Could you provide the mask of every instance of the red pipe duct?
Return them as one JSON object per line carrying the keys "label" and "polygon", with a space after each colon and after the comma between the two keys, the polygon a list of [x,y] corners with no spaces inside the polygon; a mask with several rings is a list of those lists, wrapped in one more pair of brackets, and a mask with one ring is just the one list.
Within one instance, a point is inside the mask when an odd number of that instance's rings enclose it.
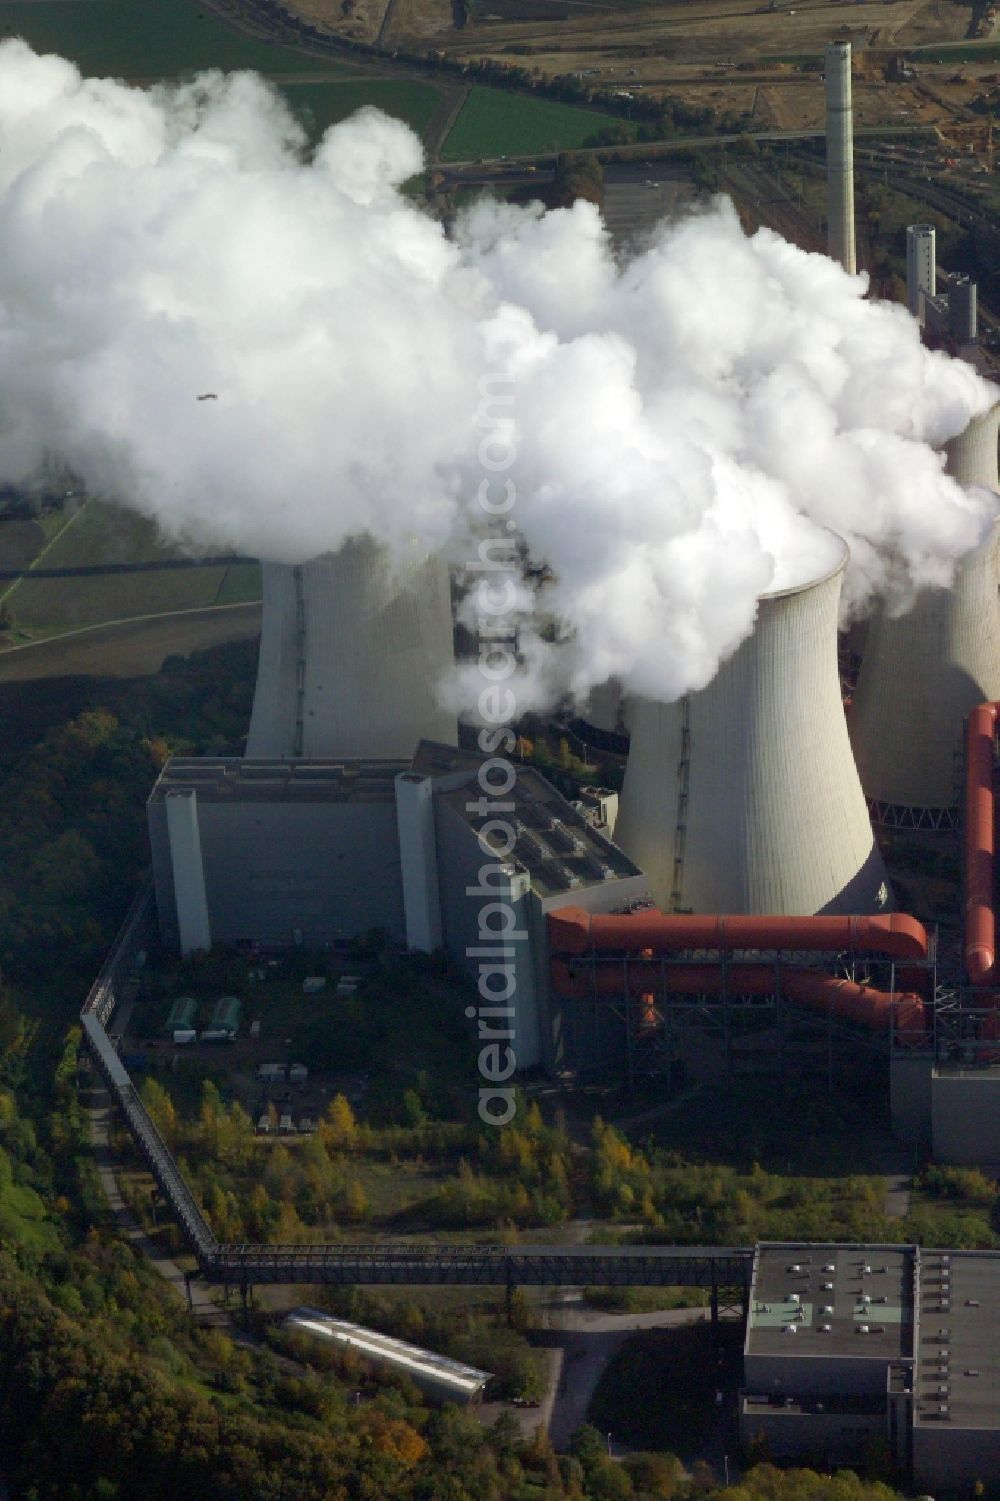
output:
{"label": "red pipe duct", "polygon": [[986,985],[997,981],[996,918],[994,907],[995,816],[993,789],[994,741],[999,703],[983,703],[969,715],[966,738],[966,767],[964,849],[965,898],[964,955],[966,969],[973,985]]}
{"label": "red pipe duct", "polygon": [[[873,1030],[887,1030],[894,1012],[897,1032],[915,1041],[926,1032],[925,1002],[915,994],[891,994],[813,970],[782,968],[777,982],[783,995],[793,1002],[822,1012],[831,1010],[837,1018]],[[690,995],[711,994],[720,990],[724,974],[719,964],[684,964],[671,966],[663,976],[658,965],[634,959],[627,964],[628,993],[638,995],[661,992]],[[597,965],[592,976],[590,967],[555,959],[551,961],[552,980],[557,993],[572,1000],[590,997],[592,978],[600,995],[620,994],[626,983],[623,965]],[[728,991],[740,995],[768,995],[776,990],[776,974],[772,965],[736,965],[726,971],[725,980]]]}
{"label": "red pipe duct", "polygon": [[594,914],[572,905],[547,914],[550,950],[568,954],[650,951],[660,953],[681,950],[731,952],[746,950],[817,952],[882,953],[897,959],[920,960],[927,958],[928,941],[925,929],[914,917],[899,913],[882,916],[768,916],[666,915],[653,908],[626,915]]}

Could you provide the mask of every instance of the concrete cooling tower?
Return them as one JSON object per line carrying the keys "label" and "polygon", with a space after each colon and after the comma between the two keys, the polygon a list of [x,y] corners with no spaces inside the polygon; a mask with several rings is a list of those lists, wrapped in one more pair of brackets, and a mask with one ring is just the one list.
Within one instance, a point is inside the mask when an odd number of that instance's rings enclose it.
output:
{"label": "concrete cooling tower", "polygon": [[584,723],[607,734],[623,736],[628,733],[625,718],[626,703],[620,679],[610,677],[606,682],[594,688],[589,695],[586,705],[580,716]]}
{"label": "concrete cooling tower", "polygon": [[263,564],[264,611],[258,674],[246,755],[250,758],[409,758],[422,737],[455,744],[456,718],[437,706],[435,688],[454,663],[450,586],[447,565],[435,556],[399,567],[385,549],[365,539],[349,543],[336,554],[301,565]]}
{"label": "concrete cooling tower", "polygon": [[648,876],[652,895],[662,911],[776,914],[869,913],[885,907],[889,894],[848,741],[837,664],[838,605],[848,548],[842,543],[842,556],[833,571],[814,582],[761,597],[756,628],[705,689],[673,705],[629,699],[632,738],[615,840]]}
{"label": "concrete cooling tower", "polygon": [[[963,721],[980,702],[1000,698],[1000,603],[998,599],[998,557],[1000,533],[995,527],[989,539],[961,563],[952,588],[923,591],[909,612],[895,620],[880,612],[871,623],[848,723],[861,780],[876,820],[889,826],[935,828],[955,825],[960,792]],[[998,405],[946,446],[947,472],[962,484],[998,490]]]}

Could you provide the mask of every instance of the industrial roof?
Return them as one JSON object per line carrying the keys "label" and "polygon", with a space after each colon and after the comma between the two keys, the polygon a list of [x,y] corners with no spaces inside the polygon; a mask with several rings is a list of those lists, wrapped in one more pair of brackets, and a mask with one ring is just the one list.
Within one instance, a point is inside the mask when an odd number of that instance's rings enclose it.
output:
{"label": "industrial roof", "polygon": [[[512,812],[504,812],[501,819],[514,827],[516,838],[513,851],[497,848],[498,858],[507,858],[530,875],[533,889],[544,898],[611,881],[641,877],[641,871],[558,792],[537,770],[517,765],[515,786],[498,801],[515,804]],[[468,789],[465,785],[440,792],[438,796],[477,833],[498,820],[496,813],[478,811]],[[487,830],[481,835],[485,848],[498,847],[502,830]],[[421,747],[414,765],[423,761],[427,743]],[[483,758],[473,758],[471,770],[476,771]]]}
{"label": "industrial roof", "polygon": [[914,1424],[941,1427],[996,1429],[1000,1424],[1000,1252],[928,1251],[921,1252],[919,1330],[916,1358]]}
{"label": "industrial roof", "polygon": [[486,758],[475,751],[422,738],[417,748],[411,764],[411,771],[426,776],[443,776],[463,772],[476,773]]}
{"label": "industrial roof", "polygon": [[468,1400],[480,1392],[492,1374],[353,1323],[333,1318],[319,1310],[303,1306],[290,1313],[284,1321],[285,1327],[329,1340],[342,1347],[354,1350],[362,1356],[420,1382],[429,1382],[454,1392],[455,1396]]}
{"label": "industrial roof", "polygon": [[362,801],[395,802],[394,777],[409,766],[407,762],[395,760],[375,761],[337,760],[246,760],[241,758],[173,757],[165,764],[150,796],[150,802],[161,802],[168,792],[196,791],[199,801],[225,802]]}
{"label": "industrial roof", "polygon": [[831,1357],[871,1358],[887,1362],[911,1355],[913,1342],[913,1296],[915,1261],[913,1248],[899,1246],[762,1244],[757,1248],[745,1349],[748,1355],[773,1354],[783,1357]]}

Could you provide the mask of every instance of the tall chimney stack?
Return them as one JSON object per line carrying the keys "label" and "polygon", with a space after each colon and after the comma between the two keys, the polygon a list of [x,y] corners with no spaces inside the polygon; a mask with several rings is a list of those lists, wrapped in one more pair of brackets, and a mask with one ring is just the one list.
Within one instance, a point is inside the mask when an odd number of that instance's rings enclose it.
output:
{"label": "tall chimney stack", "polygon": [[825,51],[828,253],[852,275],[856,272],[853,169],[853,135],[850,43],[835,43],[827,46]]}

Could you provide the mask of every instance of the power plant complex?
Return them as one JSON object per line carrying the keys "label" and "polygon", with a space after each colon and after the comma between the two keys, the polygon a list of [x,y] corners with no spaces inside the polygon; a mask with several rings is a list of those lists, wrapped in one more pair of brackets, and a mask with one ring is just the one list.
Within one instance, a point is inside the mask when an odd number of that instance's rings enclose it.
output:
{"label": "power plant complex", "polygon": [[[503,908],[517,932],[504,948],[505,1000],[518,1067],[566,1076],[613,1070],[671,1080],[674,1070],[758,1068],[783,1056],[789,1029],[803,1028],[814,1049],[876,1047],[891,1056],[894,1123],[900,1135],[955,1161],[1000,1161],[1000,1107],[984,1113],[973,1100],[1000,1098],[1000,1075],[961,1078],[957,1063],[990,1058],[998,1031],[984,977],[993,976],[992,825],[980,808],[978,843],[967,852],[967,890],[980,889],[974,960],[895,908],[876,829],[953,830],[972,800],[992,805],[992,755],[971,786],[964,728],[978,705],[1000,700],[997,531],[963,562],[952,588],[925,590],[905,615],[877,614],[869,629],[852,703],[838,667],[838,610],[848,547],[825,574],[760,597],[755,628],[707,687],[670,704],[625,697],[615,679],[594,691],[587,712],[595,731],[623,761],[622,795],[589,788],[569,802],[533,767],[512,765],[502,795],[491,790],[498,762],[459,743],[458,726],[438,694],[455,661],[452,586],[441,557],[398,558],[364,538],[304,565],[266,564],[258,679],[245,758],[174,758],[150,795],[149,821],[161,937],[185,953],[221,946],[337,948],[376,928],[399,949],[447,952],[477,980],[481,948],[491,935],[483,910]],[[855,268],[849,45],[826,49],[830,251],[849,272]],[[942,461],[958,484],[998,490],[998,405],[948,445]],[[916,226],[910,242],[920,297],[934,295],[933,246]],[[943,984],[959,1009],[938,1006]]]}
{"label": "power plant complex", "polygon": [[[822,574],[760,596],[754,629],[706,687],[669,704],[626,695],[614,678],[592,692],[586,718],[621,771],[621,792],[585,785],[569,800],[535,767],[516,760],[510,726],[464,735],[440,694],[456,659],[452,578],[442,556],[398,556],[366,537],[300,566],[266,562],[258,675],[245,757],[173,757],[162,769],[147,804],[159,938],[185,957],[209,950],[345,952],[361,938],[420,955],[443,951],[468,975],[470,1037],[512,1060],[502,1079],[534,1069],[564,1083],[611,1075],[672,1090],[679,1070],[698,1081],[789,1071],[833,1081],[835,1057],[856,1072],[874,1055],[886,1059],[895,1135],[946,1164],[1000,1163],[1000,933],[997,914],[997,722],[1000,717],[1000,536],[995,528],[947,587],[924,590],[906,614],[873,617],[853,690],[837,631],[848,545],[834,536],[835,562]],[[775,1457],[850,1462],[874,1440],[920,1485],[971,1485],[1000,1466],[999,1363],[989,1321],[1000,1257],[913,1247],[764,1244],[751,1252],[692,1247],[689,1257],[711,1260],[713,1322],[718,1314],[717,1258],[742,1261],[746,1334],[739,1425],[744,1441],[767,1440]],[[385,1247],[221,1245],[146,1112],[105,1030],[146,937],[134,912],[83,1008],[83,1033],[205,1275],[263,1281],[347,1280],[345,1253],[382,1255]],[[916,849],[939,851],[961,825],[963,921],[932,928],[898,908],[882,854],[903,829]],[[360,1352],[377,1369],[404,1370],[438,1400],[477,1400],[488,1375],[304,1308],[291,1318],[301,1332]],[[850,45],[826,49],[829,252],[848,272],[855,272]],[[957,483],[999,492],[1000,403],[948,444],[940,460]],[[508,1296],[516,1283],[511,1246],[434,1246],[450,1259],[439,1281],[490,1283],[503,1256]],[[911,228],[912,310],[926,312],[936,297],[933,231]],[[399,1247],[370,1281],[419,1281],[420,1248]],[[240,1002],[226,996],[212,1027],[233,1036]],[[193,1000],[169,1013],[187,1029]]]}
{"label": "power plant complex", "polygon": [[[338,948],[375,929],[401,950],[446,951],[476,980],[490,929],[483,910],[504,908],[518,937],[504,946],[505,1006],[517,1066],[565,1077],[620,1070],[632,1082],[676,1069],[754,1071],[783,1055],[788,1026],[803,1030],[812,1049],[877,1047],[891,1056],[894,1124],[903,1139],[929,1143],[948,1161],[1000,1161],[1000,1109],[981,1110],[978,1100],[1000,1098],[1000,1076],[957,1066],[994,1053],[992,997],[970,987],[961,1025],[936,1005],[942,973],[965,985],[945,947],[894,903],[872,824],[932,831],[953,828],[970,796],[964,726],[980,702],[1000,698],[1000,613],[996,533],[963,563],[952,589],[926,590],[906,616],[874,620],[848,715],[838,667],[837,615],[847,547],[825,575],[761,597],[755,629],[706,688],[671,704],[627,699],[613,682],[602,693],[609,724],[630,731],[621,797],[595,788],[568,802],[534,767],[511,765],[502,797],[488,790],[497,762],[457,744],[455,722],[438,707],[437,689],[453,658],[447,569],[432,559],[399,571],[371,545],[301,568],[269,568],[253,723],[246,758],[173,758],[150,794],[149,819],[161,937],[186,954],[215,946]],[[958,482],[997,488],[998,406],[947,447],[946,465]],[[991,814],[968,867],[987,889],[980,906],[992,917]],[[993,972],[994,958],[965,962],[974,988]],[[349,627],[352,619],[373,623],[370,634]],[[992,953],[992,929],[974,948]]]}

